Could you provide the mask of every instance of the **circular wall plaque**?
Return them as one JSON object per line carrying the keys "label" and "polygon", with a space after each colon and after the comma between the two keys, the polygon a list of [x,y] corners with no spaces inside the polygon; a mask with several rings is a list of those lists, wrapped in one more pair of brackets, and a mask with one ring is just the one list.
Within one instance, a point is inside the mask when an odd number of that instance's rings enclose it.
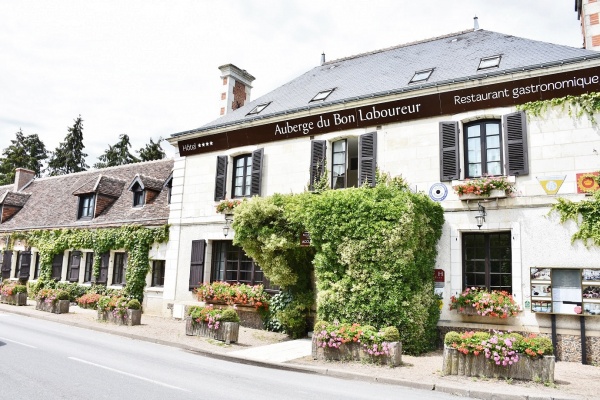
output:
{"label": "circular wall plaque", "polygon": [[445,199],[448,193],[448,189],[447,186],[441,183],[436,183],[431,186],[431,187],[429,191],[429,196],[433,201],[437,201],[437,202],[441,201]]}

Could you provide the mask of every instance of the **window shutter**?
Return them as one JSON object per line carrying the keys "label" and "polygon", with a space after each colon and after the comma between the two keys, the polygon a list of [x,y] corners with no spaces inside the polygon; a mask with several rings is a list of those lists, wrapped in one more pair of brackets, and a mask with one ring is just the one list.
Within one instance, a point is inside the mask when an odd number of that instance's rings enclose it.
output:
{"label": "window shutter", "polygon": [[505,137],[504,146],[506,161],[506,175],[528,175],[528,155],[527,142],[526,113],[521,111],[503,116],[504,135]]}
{"label": "window shutter", "polygon": [[376,132],[364,134],[359,137],[359,187],[366,183],[373,188],[376,183],[376,155],[377,149]]}
{"label": "window shutter", "polygon": [[2,274],[2,279],[9,279],[10,277],[11,268],[12,256],[12,251],[10,250],[5,250],[3,253],[3,257],[1,270]]}
{"label": "window shutter", "polygon": [[106,252],[101,255],[100,272],[97,282],[97,283],[101,283],[106,284],[107,282],[108,271],[110,258],[110,252]]}
{"label": "window shutter", "polygon": [[262,162],[264,153],[264,149],[262,148],[257,150],[253,151],[252,156],[252,162],[251,183],[250,196],[261,196],[262,168]]}
{"label": "window shutter", "polygon": [[31,252],[27,251],[20,253],[20,266],[18,278],[24,280],[25,280],[29,279],[31,262]]}
{"label": "window shutter", "polygon": [[326,158],[326,141],[320,140],[311,140],[311,157],[310,174],[310,178],[309,189],[314,190],[315,185],[320,179],[324,174]]}
{"label": "window shutter", "polygon": [[226,186],[227,170],[228,156],[217,156],[216,174],[215,187],[215,193],[214,200],[219,201],[224,200],[226,195]]}
{"label": "window shutter", "polygon": [[71,282],[78,282],[79,278],[79,274],[81,261],[81,252],[77,251],[75,251],[70,254],[70,260],[69,275],[68,280]]}
{"label": "window shutter", "polygon": [[191,259],[190,270],[189,289],[191,290],[200,286],[203,280],[204,269],[204,265],[205,247],[206,243],[205,240],[194,240],[192,242]]}
{"label": "window shutter", "polygon": [[62,277],[62,270],[63,254],[57,254],[53,257],[52,266],[52,279],[57,280],[55,281],[60,281]]}
{"label": "window shutter", "polygon": [[460,179],[459,140],[459,131],[458,122],[452,121],[447,122],[440,122],[439,127],[440,155],[440,181],[450,181],[454,179]]}
{"label": "window shutter", "polygon": [[126,276],[127,268],[128,254],[126,251],[123,255],[123,267],[122,278],[122,282],[121,282],[124,286],[126,283]]}

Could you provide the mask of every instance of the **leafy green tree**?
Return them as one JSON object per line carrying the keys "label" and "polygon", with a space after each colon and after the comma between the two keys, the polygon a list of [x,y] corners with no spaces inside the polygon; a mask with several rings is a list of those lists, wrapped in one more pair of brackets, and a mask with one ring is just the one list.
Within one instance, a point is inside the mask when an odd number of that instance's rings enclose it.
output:
{"label": "leafy green tree", "polygon": [[40,139],[37,134],[25,135],[21,129],[16,133],[16,139],[11,140],[11,145],[3,150],[2,157],[0,157],[0,185],[9,184],[14,183],[15,168],[25,168],[34,171],[38,178],[41,174],[44,160],[48,158],[48,152],[45,147],[44,143]]}
{"label": "leafy green tree", "polygon": [[131,146],[130,140],[128,134],[121,134],[117,143],[108,147],[104,154],[98,157],[99,162],[93,165],[94,168],[104,168],[140,162],[140,159],[131,154],[129,150]]}
{"label": "leafy green tree", "polygon": [[86,171],[89,166],[85,163],[85,158],[87,154],[83,152],[84,147],[83,140],[83,121],[80,115],[75,121],[74,125],[68,128],[68,132],[64,141],[60,143],[51,156],[48,165],[48,171],[50,176],[62,175],[77,172]]}
{"label": "leafy green tree", "polygon": [[136,151],[139,155],[140,161],[148,161],[165,159],[166,155],[161,146],[161,143],[164,139],[160,136],[158,140],[159,141],[155,142],[150,137],[150,143],[148,143],[141,149]]}

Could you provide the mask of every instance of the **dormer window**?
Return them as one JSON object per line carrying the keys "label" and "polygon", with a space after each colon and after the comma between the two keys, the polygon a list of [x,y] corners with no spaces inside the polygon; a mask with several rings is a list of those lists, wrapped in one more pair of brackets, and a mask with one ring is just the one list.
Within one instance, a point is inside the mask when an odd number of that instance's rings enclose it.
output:
{"label": "dormer window", "polygon": [[92,219],[94,210],[95,198],[95,194],[85,194],[79,196],[78,219]]}
{"label": "dormer window", "polygon": [[478,70],[493,68],[498,67],[501,59],[501,55],[495,55],[497,56],[481,58]]}
{"label": "dormer window", "polygon": [[258,114],[264,110],[265,108],[271,104],[271,102],[267,102],[269,103],[263,103],[256,106],[247,114],[245,115],[254,115]]}
{"label": "dormer window", "polygon": [[171,204],[172,187],[173,181],[173,173],[171,173],[164,183],[163,188],[166,188],[167,190],[167,203],[170,204]]}
{"label": "dormer window", "polygon": [[313,102],[322,101],[326,100],[329,95],[336,89],[334,88],[326,90],[320,92],[311,99],[310,102]]}
{"label": "dormer window", "polygon": [[132,189],[133,195],[133,207],[141,207],[144,205],[145,201],[145,191],[140,185],[136,183],[133,187]]}
{"label": "dormer window", "polygon": [[410,83],[414,83],[427,81],[431,75],[433,71],[433,69],[426,69],[428,70],[417,71],[409,82]]}

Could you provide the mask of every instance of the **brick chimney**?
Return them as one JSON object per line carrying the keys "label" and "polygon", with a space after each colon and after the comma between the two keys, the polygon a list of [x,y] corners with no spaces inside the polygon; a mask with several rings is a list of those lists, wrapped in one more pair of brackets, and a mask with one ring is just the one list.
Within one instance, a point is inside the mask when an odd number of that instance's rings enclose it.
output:
{"label": "brick chimney", "polygon": [[255,78],[244,70],[242,70],[232,64],[227,64],[219,67],[223,84],[223,89],[221,95],[221,102],[220,115],[224,115],[236,109],[241,107],[250,101],[251,85]]}
{"label": "brick chimney", "polygon": [[15,171],[14,192],[18,192],[35,177],[35,172],[27,169],[21,168],[17,168]]}

